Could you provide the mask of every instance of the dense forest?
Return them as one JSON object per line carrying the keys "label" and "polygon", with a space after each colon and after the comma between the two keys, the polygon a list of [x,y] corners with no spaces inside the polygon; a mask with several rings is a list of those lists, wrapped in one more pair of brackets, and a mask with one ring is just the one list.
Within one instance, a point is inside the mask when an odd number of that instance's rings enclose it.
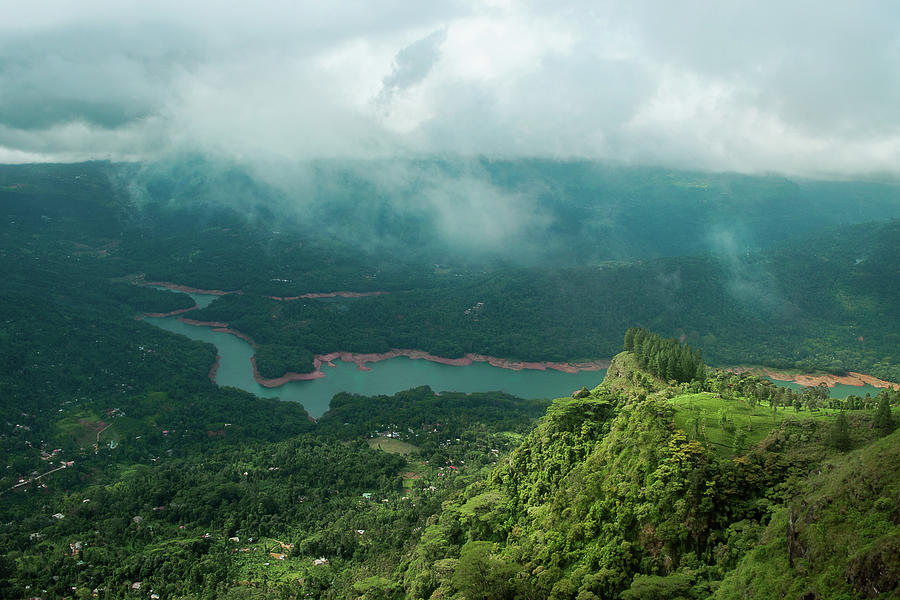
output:
{"label": "dense forest", "polygon": [[[202,289],[243,292],[223,297],[194,317],[225,322],[258,342],[258,368],[266,377],[311,370],[313,355],[337,351],[382,352],[390,348],[416,349],[451,358],[472,352],[522,360],[570,361],[613,356],[620,346],[620,331],[639,325],[703,348],[707,362],[716,365],[747,363],[807,371],[864,372],[889,380],[900,380],[896,349],[900,343],[899,321],[900,221],[883,219],[900,215],[900,190],[890,185],[811,182],[542,162],[417,165],[415,173],[475,174],[493,187],[524,195],[527,188],[544,190],[550,239],[566,240],[541,254],[508,239],[503,253],[473,253],[461,246],[431,245],[415,236],[439,240],[438,223],[402,220],[383,189],[364,186],[363,165],[311,165],[313,197],[290,198],[239,171],[191,161],[175,165],[119,165],[104,163],[0,167],[0,214],[6,214],[3,230],[3,267],[16,275],[14,285],[41,285],[54,295],[53,283],[63,277],[77,285],[103,286],[108,295],[136,295],[111,281],[169,281]],[[380,212],[361,221],[378,224],[384,245],[362,241],[376,235],[357,231],[357,221],[342,221],[352,206]],[[327,303],[299,295],[337,291],[388,293]],[[718,240],[715,244],[658,246],[682,230],[693,240]],[[133,305],[140,311],[163,311],[171,301]],[[608,215],[614,235],[599,228],[594,213]],[[315,210],[341,211],[318,219]],[[315,194],[327,194],[326,204],[317,203]],[[329,223],[344,222],[344,234]],[[572,188],[575,173],[583,187]]]}
{"label": "dense forest", "polygon": [[613,356],[621,342],[620,332],[637,324],[702,347],[709,362],[720,365],[747,363],[809,371],[817,369],[835,373],[857,370],[890,380],[900,379],[895,350],[900,342],[900,332],[891,324],[900,322],[897,290],[900,238],[900,221],[849,227],[743,259],[708,257],[669,258],[581,267],[537,267],[501,269],[454,278],[451,284],[326,303],[309,299],[282,301],[247,293],[222,297],[195,315],[196,319],[228,322],[234,328],[251,336],[261,347],[269,344],[301,346],[314,355],[337,351],[383,352],[390,348],[421,349],[440,356],[457,357],[469,352],[529,360],[567,361]]}
{"label": "dense forest", "polygon": [[[810,182],[554,162],[437,163],[417,166],[406,193],[454,174],[527,198],[536,193],[547,212],[540,226],[559,235],[543,255],[524,245],[488,252],[455,248],[432,214],[394,215],[395,188],[371,185],[358,164],[312,164],[308,222],[293,216],[286,190],[264,187],[246,173],[199,164],[163,165],[72,164],[0,166],[0,362],[0,441],[6,461],[0,478],[0,597],[299,598],[616,598],[892,598],[898,594],[899,391],[834,399],[823,385],[793,391],[761,378],[713,368],[741,363],[835,372],[857,370],[899,380],[900,221],[871,219],[898,216],[896,189],[889,185]],[[338,394],[318,423],[299,404],[263,398],[210,383],[216,349],[152,327],[140,316],[194,308],[190,297],[139,284],[155,280],[226,292],[190,318],[226,322],[255,341],[262,375],[309,370],[316,353],[410,348],[452,358],[470,352],[509,358],[563,361],[615,357],[602,385],[557,400],[524,400],[500,393],[465,394],[416,388],[387,397]],[[711,244],[708,234],[739,212],[747,227],[738,244]],[[804,217],[813,201],[845,208]],[[300,296],[339,291],[386,294],[321,298]],[[372,194],[365,211],[350,215],[351,200]],[[781,210],[777,228],[762,217]],[[314,223],[321,216],[349,230]]]}
{"label": "dense forest", "polygon": [[[338,396],[318,425],[305,420],[296,404],[267,401],[197,382],[190,397],[162,391],[62,404],[62,409],[28,416],[5,434],[11,457],[39,434],[45,441],[30,459],[23,455],[2,482],[0,500],[9,519],[0,530],[4,597],[20,597],[35,589],[46,595],[120,597],[136,590],[167,597],[478,598],[662,597],[676,593],[685,598],[730,597],[771,560],[771,548],[795,562],[781,580],[754,597],[773,598],[787,590],[842,590],[851,598],[871,597],[870,588],[889,592],[896,587],[896,555],[882,551],[897,534],[891,520],[897,509],[895,409],[900,393],[882,392],[878,399],[828,400],[812,388],[798,393],[752,376],[716,371],[703,379],[671,386],[638,366],[637,355],[624,353],[616,357],[602,385],[550,404],[495,394],[440,394],[423,387],[389,397]],[[847,495],[852,484],[860,522],[840,530],[846,551],[832,557],[817,534],[817,520],[847,517],[806,511],[787,540],[779,524],[825,486]]]}
{"label": "dense forest", "polygon": [[[638,369],[635,355],[619,354],[603,384],[582,398],[555,401],[537,427],[491,474],[442,508],[439,519],[424,533],[406,567],[406,591],[410,597],[520,598],[668,598],[895,597],[898,583],[896,557],[886,550],[896,544],[897,478],[894,468],[900,449],[896,433],[882,438],[889,429],[869,428],[871,415],[826,415],[817,408],[807,419],[774,404],[760,411],[752,397],[709,391],[758,384],[751,379],[719,374],[696,392],[679,391]],[[842,421],[852,453],[840,451]],[[833,532],[841,540],[838,552],[830,539],[832,523],[842,522]]]}
{"label": "dense forest", "polygon": [[695,381],[704,381],[706,377],[706,368],[700,351],[679,343],[673,339],[668,340],[643,328],[629,328],[626,332],[624,340],[624,350],[634,353],[640,367],[663,380],[672,380],[679,383]]}

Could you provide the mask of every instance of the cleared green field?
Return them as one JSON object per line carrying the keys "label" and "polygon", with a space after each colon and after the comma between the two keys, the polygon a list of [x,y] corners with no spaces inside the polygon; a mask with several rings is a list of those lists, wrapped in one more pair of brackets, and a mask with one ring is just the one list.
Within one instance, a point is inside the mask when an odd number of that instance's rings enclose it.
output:
{"label": "cleared green field", "polygon": [[742,434],[744,438],[742,448],[748,449],[764,439],[770,431],[781,423],[785,418],[812,419],[830,422],[834,420],[839,411],[828,409],[813,411],[805,410],[797,411],[792,407],[779,407],[775,412],[770,405],[756,405],[752,407],[745,398],[726,400],[713,393],[704,392],[693,394],[686,394],[674,397],[671,402],[676,409],[675,425],[693,437],[703,437],[725,456],[734,452],[736,438]]}
{"label": "cleared green field", "polygon": [[386,452],[405,455],[409,454],[418,449],[415,445],[395,439],[381,436],[383,437],[380,437],[368,439],[367,442],[371,448],[382,450]]}
{"label": "cleared green field", "polygon": [[270,584],[282,584],[297,586],[310,568],[329,569],[328,565],[313,567],[311,559],[292,556],[290,550],[282,547],[276,541],[264,539],[250,543],[246,540],[228,543],[237,584],[251,588],[255,586],[254,582],[264,581]]}
{"label": "cleared green field", "polygon": [[93,445],[97,438],[97,431],[104,428],[106,424],[99,416],[91,412],[84,411],[69,415],[55,423],[55,432],[57,437],[61,443],[68,442],[80,447],[88,447]]}

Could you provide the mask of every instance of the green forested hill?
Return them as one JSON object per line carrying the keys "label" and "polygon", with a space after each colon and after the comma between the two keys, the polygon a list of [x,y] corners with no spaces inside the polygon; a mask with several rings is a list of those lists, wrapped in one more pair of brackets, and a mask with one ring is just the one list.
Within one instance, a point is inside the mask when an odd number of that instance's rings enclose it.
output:
{"label": "green forested hill", "polygon": [[879,598],[896,598],[900,593],[900,512],[896,503],[900,494],[900,480],[896,467],[900,462],[900,431],[879,440],[839,460],[831,460],[802,484],[798,495],[776,511],[754,547],[726,577],[716,596],[722,599],[756,599],[792,596],[830,598],[848,597]]}
{"label": "green forested hill", "polygon": [[[339,351],[382,352],[392,347],[424,350],[451,358],[470,352],[520,359],[564,361],[610,357],[618,350],[620,332],[636,324],[701,346],[712,364],[749,363],[804,370],[860,371],[900,381],[900,288],[900,220],[900,194],[892,184],[813,182],[537,161],[407,164],[411,179],[401,186],[371,184],[378,164],[314,164],[306,174],[319,184],[287,190],[269,186],[246,174],[193,159],[170,165],[8,165],[0,167],[0,262],[8,283],[3,292],[40,288],[52,296],[68,286],[76,294],[88,293],[96,305],[109,304],[98,291],[124,298],[141,310],[167,310],[174,300],[143,300],[110,281],[137,275],[207,289],[242,290],[244,295],[222,298],[197,316],[228,322],[260,343],[259,369],[268,376],[279,376],[285,367],[310,371],[312,354]],[[415,185],[451,184],[455,178],[462,183],[475,179],[520,201],[537,193],[517,214],[534,216],[540,230],[503,241],[503,253],[480,253],[440,237],[440,223],[414,195]],[[343,290],[391,294],[336,302],[277,302],[266,297]],[[468,219],[485,220],[468,199],[459,206]],[[482,188],[459,187],[474,195]]]}
{"label": "green forested hill", "polygon": [[900,217],[900,187],[894,183],[793,180],[785,177],[696,172],[571,160],[508,159],[438,157],[415,160],[320,160],[296,165],[292,174],[270,181],[262,174],[196,157],[181,157],[170,162],[140,165],[109,165],[115,180],[133,201],[144,207],[149,221],[165,224],[164,231],[177,231],[202,208],[204,227],[235,213],[283,232],[293,223],[307,234],[316,231],[357,250],[403,255],[413,251],[426,263],[482,262],[493,259],[516,264],[589,264],[593,262],[767,248],[791,236],[837,225]]}
{"label": "green forested hill", "polygon": [[[144,376],[142,389],[97,382],[88,396],[11,417],[2,439],[12,460],[0,491],[0,506],[8,519],[0,526],[0,589],[5,597],[21,597],[36,589],[52,596],[124,597],[139,588],[171,598],[578,598],[731,597],[783,554],[794,552],[792,570],[753,598],[776,598],[780,589],[846,592],[846,598],[892,597],[897,556],[886,551],[896,539],[896,434],[877,440],[891,429],[890,406],[900,394],[882,392],[878,412],[863,400],[827,400],[814,389],[798,394],[751,376],[718,372],[675,385],[639,368],[637,357],[627,352],[616,357],[603,384],[552,403],[534,429],[530,427],[544,405],[499,394],[439,394],[422,387],[389,397],[338,396],[319,424],[308,423],[298,405],[254,398],[236,390],[217,390],[201,374],[172,379],[179,363],[158,365],[159,378]],[[650,348],[655,368],[680,354],[676,344],[645,333],[639,347]],[[826,546],[831,525],[847,551],[831,554]],[[781,524],[786,517],[796,523],[786,542]],[[189,348],[173,344],[166,351],[180,355]],[[99,315],[82,312],[79,317],[99,323]],[[75,462],[57,471],[58,461]],[[871,595],[872,585],[888,595]]]}
{"label": "green forested hill", "polygon": [[[842,455],[834,449],[835,416],[814,412],[803,418],[788,409],[764,409],[758,419],[743,411],[753,397],[716,393],[688,394],[649,380],[627,353],[618,356],[605,382],[584,398],[557,400],[534,430],[486,480],[472,485],[457,499],[444,505],[436,522],[424,532],[405,566],[404,589],[410,598],[621,598],[625,600],[655,598],[782,598],[785,592],[808,598],[894,598],[898,592],[898,558],[891,551],[898,535],[897,469],[898,433],[877,441],[866,420],[851,416],[854,452]],[[740,378],[726,379],[709,387],[740,389]],[[742,445],[752,435],[760,442]],[[686,410],[698,418],[678,416]],[[785,521],[792,523],[785,538]],[[712,420],[698,416],[710,411]]]}
{"label": "green forested hill", "polygon": [[522,359],[559,361],[613,356],[620,346],[620,332],[635,324],[702,346],[707,360],[714,364],[749,363],[804,370],[861,371],[894,381],[900,380],[900,365],[895,349],[900,348],[900,261],[895,253],[900,244],[900,220],[842,228],[789,242],[771,250],[747,256],[710,256],[665,258],[575,267],[493,269],[485,274],[468,274],[442,283],[375,296],[326,304],[311,300],[282,302],[251,294],[223,297],[196,315],[199,319],[228,322],[263,345],[298,346],[314,354],[338,351],[383,352],[390,348],[413,348],[452,358],[470,352]]}
{"label": "green forested hill", "polygon": [[[617,357],[601,385],[546,407],[500,394],[436,394],[425,387],[378,399],[340,394],[317,425],[299,406],[212,385],[207,377],[215,351],[135,320],[138,313],[186,309],[189,298],[128,283],[139,274],[203,288],[243,289],[244,294],[224,296],[194,316],[225,321],[259,341],[262,370],[332,350],[376,351],[405,346],[453,357],[468,351],[522,359],[572,360],[616,354],[624,330],[637,325],[702,346],[706,361],[863,371],[897,380],[900,223],[895,220],[817,230],[787,240],[787,226],[750,244],[718,243],[718,254],[669,255],[704,245],[641,245],[641,235],[659,238],[676,217],[720,226],[733,211],[759,215],[784,205],[785,191],[810,189],[834,202],[852,197],[859,214],[841,213],[838,223],[870,218],[870,206],[893,207],[892,186],[816,184],[680,174],[629,171],[605,188],[587,166],[541,165],[559,239],[544,260],[527,265],[493,255],[452,254],[444,241],[404,255],[419,221],[393,218],[382,195],[367,213],[395,243],[355,246],[332,230],[282,220],[253,181],[230,171],[209,179],[185,165],[185,182],[134,180],[142,167],[92,164],[0,167],[0,444],[6,458],[0,477],[0,597],[117,597],[157,594],[164,598],[622,598],[830,598],[897,597],[897,433],[888,435],[896,393],[837,401],[820,388],[793,393],[751,376],[684,368],[700,356],[666,340]],[[598,231],[631,223],[627,256],[613,263]],[[529,179],[510,165],[484,165],[494,183],[526,195]],[[342,290],[391,292],[358,299],[278,301],[265,297]],[[552,189],[553,170],[584,172],[585,189],[576,192]],[[230,188],[262,204],[250,210],[213,201]],[[665,203],[673,187],[684,187],[685,213]],[[122,195],[127,181],[147,189]],[[756,585],[762,573],[775,573],[766,586]],[[351,205],[334,204],[335,218]]]}

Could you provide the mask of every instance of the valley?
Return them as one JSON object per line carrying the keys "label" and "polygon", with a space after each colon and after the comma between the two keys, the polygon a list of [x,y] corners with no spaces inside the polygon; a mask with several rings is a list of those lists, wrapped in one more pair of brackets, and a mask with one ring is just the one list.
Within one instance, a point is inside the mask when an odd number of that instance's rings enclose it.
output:
{"label": "valley", "polygon": [[[490,357],[467,355],[460,359],[444,359],[416,351],[394,351],[379,355],[359,355],[339,353],[316,357],[314,372],[299,374],[288,373],[274,379],[263,380],[255,370],[252,344],[227,329],[227,324],[205,325],[201,322],[176,318],[175,314],[165,317],[144,317],[152,324],[195,340],[213,343],[218,351],[213,380],[218,384],[236,387],[257,395],[300,402],[315,419],[327,411],[330,398],[339,392],[391,395],[404,389],[425,385],[437,390],[473,392],[498,390],[525,398],[552,398],[562,396],[583,385],[592,388],[602,380],[608,361],[583,362],[574,364],[542,363],[523,363]],[[881,388],[892,384],[863,375],[857,378],[776,373],[762,368],[758,374],[767,376],[778,384],[795,384],[794,389],[803,389],[797,380],[813,386],[823,382],[829,385],[831,397],[844,398],[850,395],[876,395]],[[201,308],[209,305],[217,296],[190,289],[190,296]],[[486,367],[467,368],[477,363],[487,363]],[[184,288],[170,283],[168,289]],[[370,376],[358,372],[374,370]],[[311,380],[330,379],[316,384]],[[387,361],[386,365],[374,364]]]}
{"label": "valley", "polygon": [[468,0],[444,2],[132,2],[83,0],[51,3],[4,2],[0,23],[0,600],[900,600],[900,41],[899,3],[633,2]]}
{"label": "valley", "polygon": [[[896,221],[849,223],[734,254],[639,255],[561,265],[551,253],[524,265],[508,256],[472,256],[435,247],[419,261],[402,248],[362,250],[297,223],[288,228],[208,206],[135,206],[108,181],[123,165],[91,164],[0,169],[6,180],[33,184],[0,190],[2,288],[2,447],[9,458],[0,482],[0,591],[4,597],[92,595],[115,598],[146,592],[168,598],[637,598],[676,594],[686,598],[736,598],[779,551],[794,561],[763,598],[822,587],[855,598],[869,597],[872,586],[892,590],[893,557],[875,549],[893,545],[895,419],[900,393],[884,385],[897,381]],[[835,519],[828,510],[799,514],[800,507],[827,487],[835,497],[850,499],[855,474],[868,478],[854,528],[838,527],[846,553],[830,558],[817,534],[819,519]]]}

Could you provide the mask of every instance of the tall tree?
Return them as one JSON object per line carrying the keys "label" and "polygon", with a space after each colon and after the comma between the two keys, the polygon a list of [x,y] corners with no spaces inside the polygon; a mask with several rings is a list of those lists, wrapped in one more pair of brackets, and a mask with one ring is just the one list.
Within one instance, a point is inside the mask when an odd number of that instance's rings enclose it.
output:
{"label": "tall tree", "polygon": [[849,449],[851,444],[849,433],[849,425],[846,417],[843,411],[841,411],[832,427],[830,439],[831,445],[835,448],[841,451],[845,451]]}
{"label": "tall tree", "polygon": [[624,340],[624,351],[632,351],[634,348],[634,341],[636,330],[636,328],[629,328],[626,332]]}
{"label": "tall tree", "polygon": [[895,426],[888,397],[886,393],[879,394],[879,399],[873,423],[874,427],[878,429],[885,435],[893,431]]}
{"label": "tall tree", "polygon": [[477,598],[503,600],[514,596],[514,591],[510,581],[516,571],[515,565],[501,558],[492,556],[493,543],[482,541],[472,541],[464,545],[461,550],[458,565],[452,577],[453,585],[468,598]]}

